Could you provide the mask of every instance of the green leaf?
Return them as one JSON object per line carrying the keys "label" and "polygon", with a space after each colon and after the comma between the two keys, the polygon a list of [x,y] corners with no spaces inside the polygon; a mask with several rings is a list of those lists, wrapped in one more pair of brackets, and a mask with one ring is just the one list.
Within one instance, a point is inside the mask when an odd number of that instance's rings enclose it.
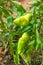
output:
{"label": "green leaf", "polygon": [[[30,29],[31,31],[31,26],[25,26],[27,27],[20,28],[19,33],[22,34],[27,31],[27,33]],[[22,32],[21,33],[21,31],[22,31]]]}
{"label": "green leaf", "polygon": [[0,1],[0,6],[4,6],[5,5],[5,1],[0,0],[2,1]]}
{"label": "green leaf", "polygon": [[10,2],[19,10],[17,11],[22,11],[20,12],[25,13],[26,11],[21,4],[22,3],[18,3],[20,2],[10,0]]}
{"label": "green leaf", "polygon": [[32,1],[34,2],[29,2],[30,5],[34,7],[35,6],[37,6],[41,4],[41,2],[37,0]]}
{"label": "green leaf", "polygon": [[0,7],[0,19],[2,16],[2,9]]}
{"label": "green leaf", "polygon": [[17,50],[15,55],[13,55],[14,64],[15,63],[17,65],[19,65],[19,56]]}
{"label": "green leaf", "polygon": [[9,9],[3,8],[2,9],[3,13],[4,11],[4,16],[6,17],[10,16],[10,14],[8,10]]}
{"label": "green leaf", "polygon": [[41,41],[38,30],[36,28],[36,50],[38,50],[39,46],[41,43]]}

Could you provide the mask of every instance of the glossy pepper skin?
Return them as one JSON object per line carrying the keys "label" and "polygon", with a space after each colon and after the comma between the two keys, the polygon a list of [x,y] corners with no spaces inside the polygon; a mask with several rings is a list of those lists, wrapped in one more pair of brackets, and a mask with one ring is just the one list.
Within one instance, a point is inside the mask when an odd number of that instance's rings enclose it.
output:
{"label": "glossy pepper skin", "polygon": [[24,26],[28,25],[31,15],[32,14],[27,14],[25,15],[20,17],[14,20],[14,23],[17,25],[21,27],[25,27]]}
{"label": "glossy pepper skin", "polygon": [[29,36],[26,31],[19,40],[18,43],[18,54],[20,54],[23,50],[25,46],[26,45],[28,40],[29,40]]}

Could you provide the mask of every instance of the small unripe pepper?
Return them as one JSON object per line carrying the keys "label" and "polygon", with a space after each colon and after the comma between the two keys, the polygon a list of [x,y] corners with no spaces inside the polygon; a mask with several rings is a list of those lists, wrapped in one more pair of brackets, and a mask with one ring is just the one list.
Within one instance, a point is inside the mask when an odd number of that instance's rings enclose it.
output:
{"label": "small unripe pepper", "polygon": [[23,50],[27,43],[29,39],[29,36],[26,31],[19,40],[18,43],[18,54],[20,54]]}
{"label": "small unripe pepper", "polygon": [[14,23],[17,25],[21,27],[25,27],[24,26],[28,25],[31,15],[32,14],[27,14],[25,15],[20,17],[14,20]]}

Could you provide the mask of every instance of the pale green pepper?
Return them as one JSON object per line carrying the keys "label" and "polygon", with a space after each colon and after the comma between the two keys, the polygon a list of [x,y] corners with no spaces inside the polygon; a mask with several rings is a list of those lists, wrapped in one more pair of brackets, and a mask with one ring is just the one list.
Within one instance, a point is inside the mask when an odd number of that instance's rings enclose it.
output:
{"label": "pale green pepper", "polygon": [[23,50],[29,39],[29,36],[26,31],[19,40],[18,43],[18,54],[20,54]]}
{"label": "pale green pepper", "polygon": [[29,24],[30,19],[31,15],[32,14],[27,14],[25,15],[20,17],[14,20],[14,23],[19,26],[22,27],[23,27]]}

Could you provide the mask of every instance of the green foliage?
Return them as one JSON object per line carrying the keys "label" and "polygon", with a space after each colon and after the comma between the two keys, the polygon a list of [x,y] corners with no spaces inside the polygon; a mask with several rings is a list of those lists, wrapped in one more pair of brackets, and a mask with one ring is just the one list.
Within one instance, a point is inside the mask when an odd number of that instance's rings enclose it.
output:
{"label": "green foliage", "polygon": [[[0,0],[0,36],[1,40],[0,40],[3,45],[5,48],[6,49],[9,43],[9,47],[11,49],[9,50],[11,55],[13,58],[15,65],[19,65],[20,63],[21,57],[27,65],[30,63],[31,65],[31,58],[32,60],[31,55],[34,50],[34,53],[33,54],[35,55],[35,59],[36,59],[36,55],[39,49],[40,50],[42,51],[43,47],[43,2],[38,1],[34,1],[34,2],[28,4],[32,4],[31,5],[29,12],[29,13],[25,10],[21,4],[21,3],[11,0],[8,1],[8,2],[5,0]],[[34,59],[33,65],[37,65],[36,64]],[[42,54],[42,58],[43,57],[43,53],[40,54]],[[42,60],[42,65],[43,63],[43,59]],[[16,16],[13,15],[16,14]],[[19,18],[19,22],[18,20]],[[32,15],[29,15],[30,14]]]}

